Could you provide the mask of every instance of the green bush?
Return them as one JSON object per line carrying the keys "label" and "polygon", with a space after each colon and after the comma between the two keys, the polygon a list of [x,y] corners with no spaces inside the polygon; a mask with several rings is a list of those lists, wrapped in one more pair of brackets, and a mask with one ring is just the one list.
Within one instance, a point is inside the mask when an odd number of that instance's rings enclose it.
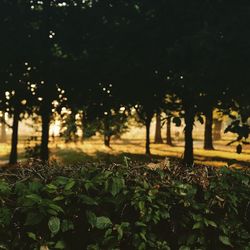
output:
{"label": "green bush", "polygon": [[102,249],[134,249],[138,250],[149,249],[250,249],[250,180],[248,171],[223,169],[218,170],[210,169],[204,167],[204,171],[196,168],[185,170],[180,167],[172,167],[161,170],[151,170],[145,167],[132,167],[117,165],[106,167],[92,164],[81,167],[62,168],[58,166],[52,167],[35,166],[30,168],[18,170],[12,170],[7,173],[3,173],[0,182],[0,249],[38,249],[42,250],[51,249],[93,250]]}

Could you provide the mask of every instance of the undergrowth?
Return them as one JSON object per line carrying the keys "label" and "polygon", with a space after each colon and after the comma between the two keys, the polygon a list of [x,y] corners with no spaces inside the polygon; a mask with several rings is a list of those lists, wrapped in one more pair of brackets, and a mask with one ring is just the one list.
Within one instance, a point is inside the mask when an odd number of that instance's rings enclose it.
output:
{"label": "undergrowth", "polygon": [[126,160],[124,164],[112,164],[108,166],[101,164],[86,164],[82,166],[45,166],[38,162],[30,162],[27,167],[5,170],[0,173],[0,249],[37,249],[44,250],[53,249],[86,250],[111,249],[137,250],[150,249],[178,249],[182,250],[195,249],[250,249],[250,172],[246,170],[235,170],[227,168],[215,169],[207,167],[197,167],[187,168],[175,162],[169,166],[159,169],[150,169],[143,165],[130,166]]}

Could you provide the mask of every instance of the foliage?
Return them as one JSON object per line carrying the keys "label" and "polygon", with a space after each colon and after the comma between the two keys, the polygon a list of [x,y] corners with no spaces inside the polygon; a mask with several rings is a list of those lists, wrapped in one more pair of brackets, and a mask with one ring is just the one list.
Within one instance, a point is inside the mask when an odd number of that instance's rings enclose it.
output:
{"label": "foliage", "polygon": [[185,169],[178,164],[160,169],[153,170],[143,166],[137,166],[131,167],[126,160],[126,166],[114,164],[110,166],[91,164],[83,166],[62,167],[56,166],[45,167],[39,164],[32,163],[26,168],[11,170],[1,173],[0,190],[0,249],[122,249],[250,249],[250,211],[249,207],[250,193],[250,171],[232,170],[225,168],[219,170],[203,167],[195,167],[191,169]]}
{"label": "foliage", "polygon": [[61,126],[60,131],[60,135],[63,139],[64,138],[65,143],[72,142],[76,142],[78,138],[77,131],[79,126],[77,122],[76,115],[74,112],[70,111],[69,115],[66,111],[66,114],[61,114],[62,118]]}

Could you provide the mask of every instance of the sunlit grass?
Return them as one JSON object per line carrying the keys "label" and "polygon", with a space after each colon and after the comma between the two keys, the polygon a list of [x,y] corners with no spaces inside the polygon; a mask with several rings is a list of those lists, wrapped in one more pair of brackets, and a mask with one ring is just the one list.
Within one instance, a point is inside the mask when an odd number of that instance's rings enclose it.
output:
{"label": "sunlit grass", "polygon": [[[105,147],[100,137],[95,139],[87,140],[82,144],[78,143],[76,144],[72,143],[66,144],[62,143],[57,143],[52,149],[53,155],[58,159],[63,158],[61,152],[65,151],[64,158],[66,153],[65,150],[75,150],[75,153],[85,155],[82,158],[86,159],[86,156],[94,157],[102,152],[102,154],[117,156],[124,154],[135,155],[144,155],[145,151],[145,141],[141,139],[135,139],[113,140],[111,143],[111,148]],[[197,163],[202,163],[207,165],[222,166],[226,165],[228,161],[233,160],[237,160],[235,161],[250,163],[250,151],[249,147],[245,147],[243,153],[239,154],[235,153],[235,146],[226,146],[226,142],[224,140],[223,142],[219,141],[219,143],[215,142],[215,146],[216,150],[209,151],[202,149],[202,144],[195,143],[196,148],[194,150],[195,158]],[[182,158],[184,150],[182,141],[175,146],[173,147],[163,144],[157,144],[151,143],[151,152],[153,156],[164,157],[173,157]],[[79,159],[77,155],[74,159]]]}
{"label": "sunlit grass", "polygon": [[[171,147],[165,144],[157,144],[151,143],[151,148],[152,158],[145,157],[145,140],[140,138],[126,137],[120,140],[111,140],[111,148],[105,147],[103,144],[102,137],[97,136],[83,142],[71,143],[65,144],[62,140],[58,139],[54,142],[50,142],[51,159],[67,163],[104,160],[106,161],[121,160],[123,155],[128,155],[132,157],[144,159],[148,160],[156,158],[173,157],[182,158],[184,150],[184,142],[181,140],[175,142],[175,146]],[[217,150],[212,150],[208,151],[203,149],[203,142],[197,139],[194,143],[194,153],[196,162],[208,165],[219,166],[217,167],[226,165],[228,161],[233,160],[239,161],[239,164],[245,163],[250,164],[250,146],[245,146],[242,154],[235,153],[235,145],[230,146],[226,146],[228,141],[223,140],[214,142],[215,148]],[[10,143],[0,144],[0,164],[7,162],[10,149]],[[23,138],[19,144],[18,149],[19,155],[19,159],[24,159],[25,155],[25,148],[27,144]]]}

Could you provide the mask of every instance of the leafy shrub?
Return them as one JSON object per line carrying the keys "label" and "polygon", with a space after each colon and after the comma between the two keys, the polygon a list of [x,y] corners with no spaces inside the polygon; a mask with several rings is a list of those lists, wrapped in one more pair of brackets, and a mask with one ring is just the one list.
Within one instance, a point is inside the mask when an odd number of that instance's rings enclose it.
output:
{"label": "leafy shrub", "polygon": [[[250,249],[250,180],[248,171],[223,168],[219,170],[204,168],[204,170],[194,168],[186,170],[175,166],[164,169],[151,170],[146,167],[133,167],[118,165],[106,166],[90,164],[83,167],[45,167],[38,165],[25,169],[13,170],[3,173],[0,183],[0,249],[38,249],[42,250],[51,249],[85,249],[89,250],[106,249],[217,249]],[[199,171],[206,172],[207,184],[199,177],[203,175]]]}

